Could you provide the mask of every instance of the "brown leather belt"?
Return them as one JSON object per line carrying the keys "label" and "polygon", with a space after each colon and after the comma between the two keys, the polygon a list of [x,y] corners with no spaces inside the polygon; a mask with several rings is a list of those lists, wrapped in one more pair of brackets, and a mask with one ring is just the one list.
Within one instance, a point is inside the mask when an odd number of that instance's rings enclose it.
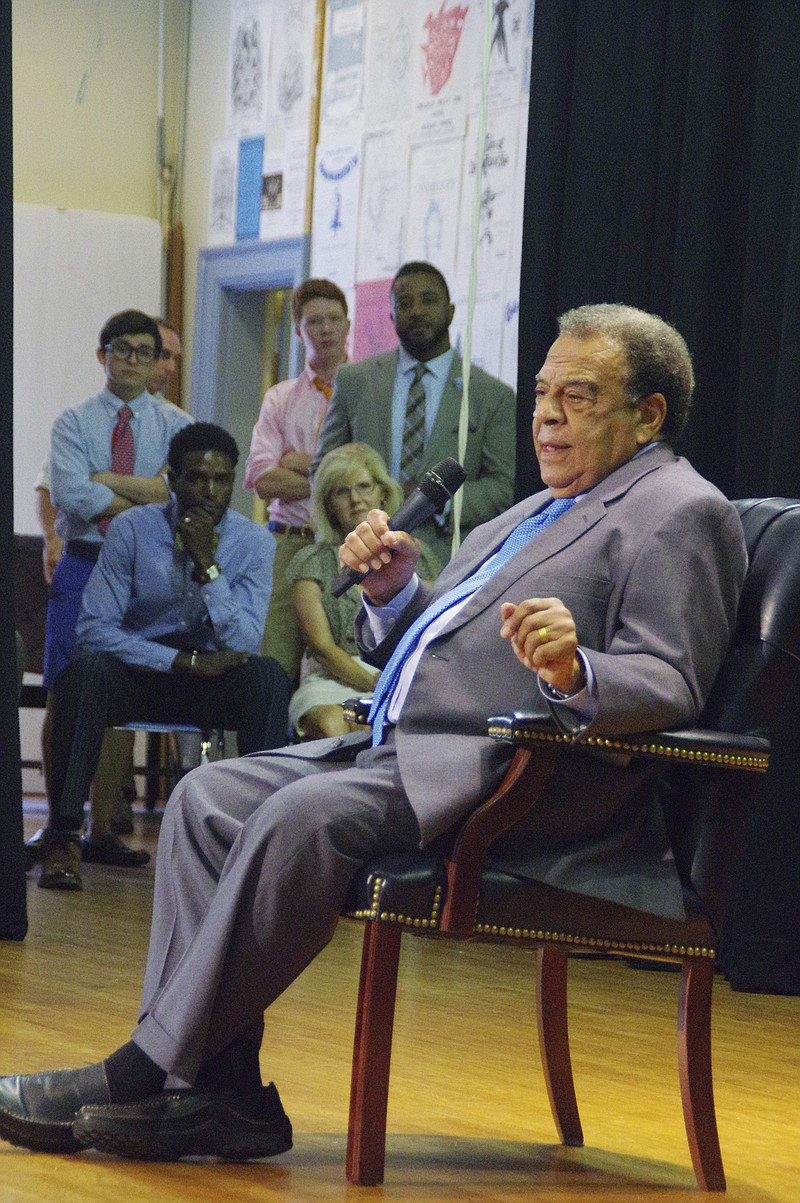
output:
{"label": "brown leather belt", "polygon": [[271,520],[266,524],[269,531],[276,534],[289,534],[309,538],[313,537],[314,533],[313,527],[309,525],[299,526],[295,526]]}

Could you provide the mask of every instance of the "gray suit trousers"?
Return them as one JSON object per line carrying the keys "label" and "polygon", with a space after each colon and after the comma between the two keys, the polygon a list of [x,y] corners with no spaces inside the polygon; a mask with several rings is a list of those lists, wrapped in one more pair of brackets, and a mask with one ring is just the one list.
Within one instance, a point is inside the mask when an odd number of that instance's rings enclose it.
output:
{"label": "gray suit trousers", "polygon": [[414,849],[420,844],[419,825],[401,786],[393,744],[359,753],[358,766],[265,753],[204,766],[187,775],[173,793],[164,816],[158,848],[153,918],[140,1021],[132,1036],[137,1045],[170,1075],[170,1085],[191,1085],[203,1063],[238,1036],[261,1039],[264,1010],[331,940],[353,878],[361,865],[377,852]]}

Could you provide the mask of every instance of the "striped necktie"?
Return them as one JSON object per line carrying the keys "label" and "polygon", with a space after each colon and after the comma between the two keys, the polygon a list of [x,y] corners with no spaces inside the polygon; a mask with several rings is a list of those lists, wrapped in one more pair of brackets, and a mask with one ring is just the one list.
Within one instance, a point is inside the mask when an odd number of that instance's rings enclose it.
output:
{"label": "striped necktie", "polygon": [[475,572],[430,604],[408,629],[400,640],[380,676],[374,693],[369,716],[373,729],[372,743],[374,747],[382,742],[387,712],[405,662],[416,647],[423,632],[445,611],[475,592],[499,570],[505,563],[534,537],[575,504],[575,498],[557,498],[542,510],[526,519],[511,531],[495,555],[482,563]]}
{"label": "striped necktie", "polygon": [[[132,475],[134,468],[134,439],[131,424],[133,412],[128,405],[123,405],[119,410],[116,424],[112,432],[112,444],[111,471],[125,475]],[[99,520],[98,527],[104,537],[113,517],[104,517]]]}
{"label": "striped necktie", "polygon": [[419,478],[424,449],[426,398],[423,376],[429,371],[424,363],[418,363],[415,367],[407,398],[400,465],[400,482],[405,488],[408,484],[415,485]]}

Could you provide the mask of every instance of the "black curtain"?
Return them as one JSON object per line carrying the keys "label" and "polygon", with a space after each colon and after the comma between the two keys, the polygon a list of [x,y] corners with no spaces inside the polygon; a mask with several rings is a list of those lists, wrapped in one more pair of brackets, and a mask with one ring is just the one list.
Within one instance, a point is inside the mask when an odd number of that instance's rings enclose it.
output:
{"label": "black curtain", "polygon": [[693,418],[681,448],[700,471],[731,496],[800,495],[800,394],[796,385],[800,354],[800,206],[798,138],[800,127],[800,4],[788,0],[536,0],[520,310],[520,420],[518,494],[523,497],[539,483],[530,452],[531,382],[554,338],[556,315],[571,306],[594,301],[622,301],[659,313],[681,329],[693,353],[698,384]]}
{"label": "black curtain", "polygon": [[26,894],[22,846],[23,842],[20,750],[16,682],[16,655],[13,620],[13,412],[12,371],[13,358],[12,155],[11,62],[11,0],[0,1],[0,228],[4,232],[0,241],[0,459],[0,561],[5,569],[0,575],[0,661],[2,667],[2,689],[0,693],[0,939],[22,940],[27,931]]}
{"label": "black curtain", "polygon": [[[540,484],[530,443],[533,380],[556,333],[556,317],[567,308],[587,302],[621,301],[658,313],[679,328],[693,353],[697,380],[695,411],[680,450],[730,497],[800,496],[800,154],[800,3],[785,0],[536,0],[520,307],[518,496],[525,496]],[[735,988],[800,991],[800,794],[797,771],[771,780],[769,804],[751,818],[750,850],[726,933],[728,975]]]}

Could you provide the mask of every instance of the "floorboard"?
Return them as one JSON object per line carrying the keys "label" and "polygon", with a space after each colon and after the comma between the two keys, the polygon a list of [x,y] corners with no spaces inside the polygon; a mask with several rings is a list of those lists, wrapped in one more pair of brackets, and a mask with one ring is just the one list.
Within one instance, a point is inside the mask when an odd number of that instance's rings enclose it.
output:
{"label": "floorboard", "polygon": [[[273,1161],[238,1165],[191,1162],[169,1165],[122,1162],[93,1152],[67,1157],[34,1154],[0,1142],[0,1203],[83,1203],[223,1200],[307,1203],[386,1201],[503,1203],[531,1199],[561,1203],[655,1201],[666,1203],[698,1196],[683,1130],[674,1035],[677,977],[621,964],[573,961],[570,971],[570,1008],[575,1078],[587,1146],[581,1150],[557,1147],[536,1049],[532,955],[521,950],[463,944],[446,947],[406,936],[402,955],[390,1102],[386,1180],[383,1188],[350,1188],[343,1178],[349,1070],[360,947],[360,926],[343,921],[331,945],[269,1011],[262,1061],[265,1079],[275,1079],[294,1125],[295,1149]],[[153,870],[119,871],[88,865],[80,895],[39,890],[31,873],[28,888],[30,931],[25,943],[0,945],[0,1073],[27,1072],[97,1060],[128,1038],[136,1014],[150,915]],[[715,983],[714,1048],[717,1109],[730,1203],[795,1203],[800,1195],[800,999],[733,993],[721,978]],[[132,843],[155,849],[159,816],[140,811]],[[28,800],[25,821],[28,835],[41,823],[41,806]]]}

